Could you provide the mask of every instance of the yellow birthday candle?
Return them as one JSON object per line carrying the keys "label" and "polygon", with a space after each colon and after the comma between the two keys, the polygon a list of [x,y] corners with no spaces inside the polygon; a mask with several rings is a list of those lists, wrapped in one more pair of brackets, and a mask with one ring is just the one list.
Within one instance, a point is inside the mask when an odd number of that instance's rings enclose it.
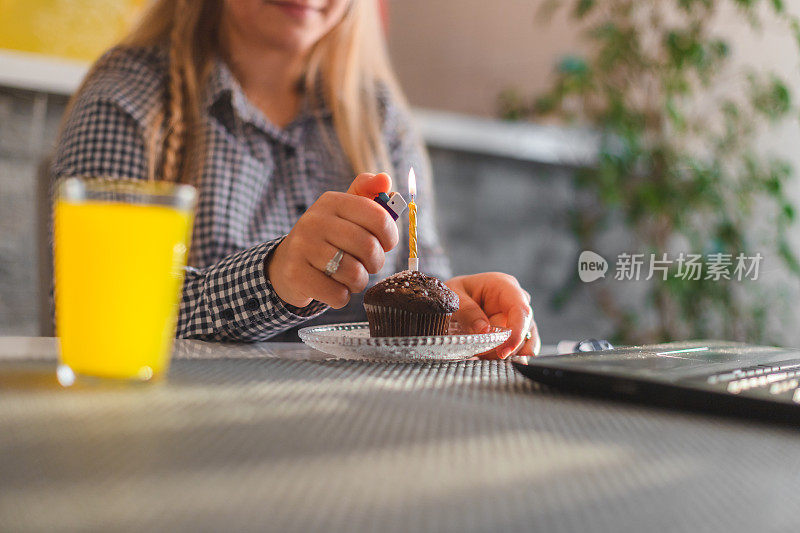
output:
{"label": "yellow birthday candle", "polygon": [[410,197],[409,210],[409,257],[408,266],[409,270],[419,270],[419,263],[417,247],[417,207],[414,201],[416,193],[416,180],[414,171],[412,166],[409,172],[408,180]]}

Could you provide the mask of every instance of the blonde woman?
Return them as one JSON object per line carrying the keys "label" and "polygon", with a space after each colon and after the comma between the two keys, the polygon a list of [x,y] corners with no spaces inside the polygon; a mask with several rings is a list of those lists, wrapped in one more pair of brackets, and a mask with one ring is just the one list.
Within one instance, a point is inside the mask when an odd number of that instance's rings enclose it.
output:
{"label": "blonde woman", "polygon": [[[178,336],[213,340],[250,341],[280,338],[286,331],[313,320],[330,322],[362,317],[360,294],[368,284],[404,267],[407,248],[395,222],[370,198],[393,187],[388,171],[395,177],[394,189],[406,190],[405,177],[411,165],[421,174],[418,199],[423,202],[432,198],[425,156],[409,125],[406,109],[388,63],[374,0],[155,0],[131,35],[97,62],[72,101],[53,165],[54,177],[95,175],[192,183],[200,190],[178,324]],[[510,275],[490,273],[451,278],[447,283],[462,298],[457,318],[478,332],[492,323],[510,326],[515,333],[492,357],[536,353],[539,345],[528,295]],[[449,270],[435,231],[431,204],[422,204],[420,247],[426,271],[446,280]],[[325,274],[327,264],[340,249],[345,254],[333,275]]]}

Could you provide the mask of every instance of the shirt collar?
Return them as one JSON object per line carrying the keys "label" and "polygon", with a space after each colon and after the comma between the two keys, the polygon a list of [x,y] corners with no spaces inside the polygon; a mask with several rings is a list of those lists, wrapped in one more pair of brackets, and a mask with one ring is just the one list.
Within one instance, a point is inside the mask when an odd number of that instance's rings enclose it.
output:
{"label": "shirt collar", "polygon": [[203,102],[204,108],[209,111],[219,101],[224,97],[229,97],[233,90],[238,84],[230,71],[221,59],[216,58],[213,63],[205,88]]}

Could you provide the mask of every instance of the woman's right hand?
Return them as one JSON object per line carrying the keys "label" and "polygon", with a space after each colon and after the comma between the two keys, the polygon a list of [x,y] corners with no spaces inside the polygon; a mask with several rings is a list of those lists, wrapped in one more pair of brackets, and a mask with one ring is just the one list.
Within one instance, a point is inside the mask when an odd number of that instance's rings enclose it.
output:
{"label": "woman's right hand", "polygon": [[[397,245],[399,238],[397,226],[387,211],[372,199],[381,192],[388,192],[391,188],[391,178],[386,174],[359,174],[346,193],[328,191],[323,194],[301,217],[284,240],[276,248],[268,260],[267,274],[277,295],[285,302],[297,307],[304,307],[316,300],[337,308],[345,307],[351,294],[363,291],[368,283],[368,274],[377,272],[383,267],[386,253]],[[329,277],[325,274],[326,264],[341,249],[344,255],[337,271]]]}

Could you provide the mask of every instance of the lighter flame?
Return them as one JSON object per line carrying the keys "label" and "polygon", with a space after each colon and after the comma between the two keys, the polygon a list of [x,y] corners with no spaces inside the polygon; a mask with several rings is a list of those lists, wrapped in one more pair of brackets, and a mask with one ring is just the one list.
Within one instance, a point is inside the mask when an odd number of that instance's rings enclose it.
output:
{"label": "lighter flame", "polygon": [[409,188],[409,192],[412,197],[416,195],[416,178],[415,173],[413,167],[411,167],[409,172],[408,179]]}

